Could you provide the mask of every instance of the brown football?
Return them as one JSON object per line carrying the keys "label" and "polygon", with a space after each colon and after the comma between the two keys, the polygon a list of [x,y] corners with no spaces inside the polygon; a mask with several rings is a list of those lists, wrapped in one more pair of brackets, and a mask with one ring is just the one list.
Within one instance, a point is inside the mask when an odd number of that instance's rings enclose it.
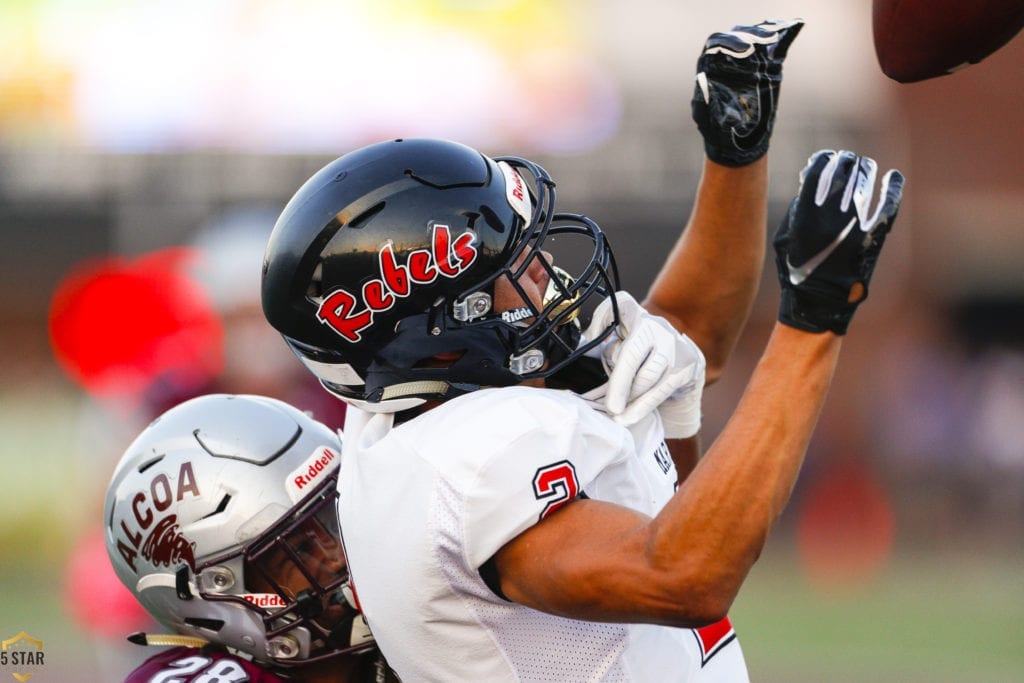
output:
{"label": "brown football", "polygon": [[916,82],[944,75],[981,61],[1012,39],[1024,25],[1024,0],[873,0],[873,39],[879,65],[886,76],[903,83]]}

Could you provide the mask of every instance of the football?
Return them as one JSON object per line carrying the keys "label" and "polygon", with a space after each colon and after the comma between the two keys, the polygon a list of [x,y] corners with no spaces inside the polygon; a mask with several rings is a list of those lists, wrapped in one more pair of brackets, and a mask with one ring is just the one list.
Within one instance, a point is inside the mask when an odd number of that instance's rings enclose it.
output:
{"label": "football", "polygon": [[981,61],[1011,40],[1024,27],[1024,0],[873,0],[872,17],[874,46],[880,67],[885,75],[901,83],[910,83],[945,75]]}

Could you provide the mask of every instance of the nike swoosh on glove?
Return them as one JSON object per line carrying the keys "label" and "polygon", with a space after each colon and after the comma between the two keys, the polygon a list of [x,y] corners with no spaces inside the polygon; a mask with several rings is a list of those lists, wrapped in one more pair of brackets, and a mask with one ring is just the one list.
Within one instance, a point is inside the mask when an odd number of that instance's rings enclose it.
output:
{"label": "nike swoosh on glove", "polygon": [[[701,420],[701,401],[705,378],[705,358],[695,343],[688,337],[680,333],[664,318],[650,314],[628,292],[617,292],[615,296],[622,325],[621,334],[598,346],[597,350],[609,378],[606,383],[581,396],[624,427],[635,424],[655,410],[660,414],[667,438],[688,438],[699,432]],[[584,337],[606,329],[612,317],[611,299],[607,299],[597,307]]]}

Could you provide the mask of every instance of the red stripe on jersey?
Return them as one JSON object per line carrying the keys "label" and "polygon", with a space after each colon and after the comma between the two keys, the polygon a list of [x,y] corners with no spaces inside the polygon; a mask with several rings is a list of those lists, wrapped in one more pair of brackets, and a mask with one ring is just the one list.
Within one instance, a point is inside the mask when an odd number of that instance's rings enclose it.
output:
{"label": "red stripe on jersey", "polygon": [[722,620],[701,628],[693,630],[701,650],[703,666],[720,650],[735,638],[735,633],[727,615]]}

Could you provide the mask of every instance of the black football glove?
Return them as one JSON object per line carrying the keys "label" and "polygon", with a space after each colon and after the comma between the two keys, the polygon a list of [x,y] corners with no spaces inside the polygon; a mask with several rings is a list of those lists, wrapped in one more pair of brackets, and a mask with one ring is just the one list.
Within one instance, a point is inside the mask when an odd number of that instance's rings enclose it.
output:
{"label": "black football glove", "polygon": [[767,152],[776,112],[782,76],[782,65],[790,45],[803,26],[803,20],[796,19],[791,21],[769,20],[754,26],[735,26],[732,31],[711,34],[697,62],[696,85],[691,103],[692,115],[703,137],[708,158],[720,164],[735,167],[747,165],[760,158]]}
{"label": "black football glove", "polygon": [[800,175],[800,188],[773,240],[779,277],[782,288],[779,320],[787,325],[813,332],[831,331],[843,335],[857,307],[867,296],[869,283],[885,238],[897,215],[902,196],[904,177],[898,170],[890,170],[881,178],[878,205],[869,217],[869,211],[876,180],[877,166],[874,160],[846,151],[821,150],[812,155]]}

